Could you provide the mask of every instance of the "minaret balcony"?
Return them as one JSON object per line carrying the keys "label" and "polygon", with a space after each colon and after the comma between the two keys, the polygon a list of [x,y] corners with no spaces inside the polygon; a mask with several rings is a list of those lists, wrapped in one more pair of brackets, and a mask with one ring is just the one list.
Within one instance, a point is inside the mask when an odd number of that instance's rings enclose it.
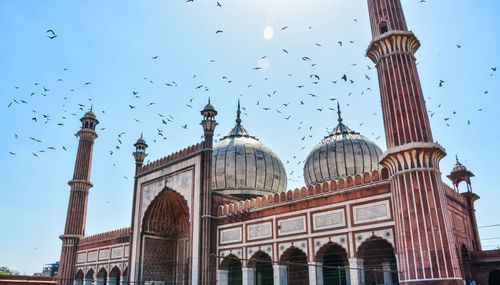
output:
{"label": "minaret balcony", "polygon": [[390,56],[394,54],[408,54],[413,56],[420,46],[420,42],[416,37],[411,31],[390,31],[373,39],[369,45],[367,52],[367,56],[376,64],[378,64],[380,60],[386,57]]}

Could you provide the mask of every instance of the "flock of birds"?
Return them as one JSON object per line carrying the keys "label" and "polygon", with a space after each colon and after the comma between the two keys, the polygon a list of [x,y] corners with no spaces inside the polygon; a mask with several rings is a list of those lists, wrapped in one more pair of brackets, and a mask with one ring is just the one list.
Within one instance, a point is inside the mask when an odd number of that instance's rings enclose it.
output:
{"label": "flock of birds", "polygon": [[[288,110],[291,105],[300,107],[312,104],[311,99],[322,97],[333,107],[320,103],[313,107],[316,112],[336,111],[335,104],[340,98],[334,97],[325,98],[319,94],[306,91],[302,97],[279,97],[280,90],[271,90],[257,98],[252,97],[256,108],[266,112],[275,112],[286,121],[291,121],[295,120],[297,132],[301,143],[300,150],[304,150],[312,144],[306,140],[313,139],[313,125],[308,125]],[[365,84],[370,85],[374,76],[374,67],[370,65],[363,66],[354,62],[351,68],[357,68],[357,74],[363,74],[361,82],[348,72],[340,74],[335,78],[325,79],[325,76],[313,71],[308,75],[307,82],[294,85],[298,90],[305,90],[309,86],[320,84],[342,84],[346,87]],[[87,111],[92,103],[93,98],[87,98],[87,102],[69,103],[69,96],[63,96],[63,115],[54,115],[49,113],[52,109],[47,112],[38,111],[37,106],[31,106],[31,121],[35,124],[44,125],[53,123],[62,128],[68,119],[73,120]],[[165,128],[170,125],[184,130],[190,128],[188,123],[178,121],[174,113],[156,112],[158,124],[155,128],[155,136],[147,139],[156,143],[167,139]],[[152,114],[152,109],[146,109],[142,107],[151,108],[159,104],[153,99],[144,97],[139,89],[130,90],[131,102],[127,103],[131,116],[138,116],[140,111],[147,115]],[[24,88],[29,90],[29,94],[11,99],[7,106],[9,110],[15,109],[17,105],[29,105],[30,98],[36,96],[45,97],[52,96],[50,83],[33,83],[34,88]],[[49,145],[40,149],[39,147],[43,142],[41,138],[30,136],[26,138],[37,145],[37,150],[32,151],[33,158],[39,157],[42,153],[57,150],[67,151],[67,147],[63,145]],[[112,156],[121,149],[127,129],[116,134],[115,143],[107,152]],[[175,88],[182,84],[193,84],[172,80],[159,83],[149,77],[143,77],[145,84],[161,84],[167,88]],[[195,83],[193,93],[200,92],[208,93],[211,89],[208,85],[196,81],[198,74],[193,74],[192,78]],[[311,56],[301,56],[299,61],[309,66],[313,70],[318,63],[313,60]],[[195,97],[188,96],[183,107],[193,113]],[[302,165],[305,161],[294,155],[291,159],[286,161],[287,164]],[[355,44],[354,40],[343,40],[336,43],[339,48]],[[46,36],[51,40],[57,40],[58,36],[54,30],[50,29],[46,31]],[[296,173],[292,171],[288,174],[292,181],[301,181],[301,173]],[[457,113],[453,111],[450,115],[443,118],[445,124],[450,127],[450,119]],[[439,104],[429,112],[430,117],[434,116],[442,106]],[[219,78],[229,84],[234,81],[229,76],[224,75]],[[373,89],[369,86],[361,90],[360,95],[368,94]],[[436,85],[440,88],[445,88],[447,81],[439,80]],[[247,69],[257,72],[265,68],[261,66],[254,66]],[[54,81],[59,84],[64,84],[64,75]],[[380,139],[382,135],[373,133],[369,134],[376,140]],[[81,87],[92,85],[92,81],[81,82]],[[214,35],[219,36],[225,32],[221,29],[217,29]],[[149,57],[153,61],[161,60],[159,55]],[[279,30],[284,33],[290,28],[284,25]],[[490,67],[492,77],[496,73],[496,67]],[[224,134],[216,132],[216,141],[221,138]],[[9,150],[9,155],[14,156],[18,153],[14,150]],[[318,48],[322,47],[322,43],[314,42],[313,45]],[[285,55],[289,54],[288,50],[284,48],[280,51]],[[137,123],[142,123],[141,119],[137,117],[132,119]],[[255,82],[246,84],[246,88],[252,88]],[[21,138],[18,133],[12,134],[16,140]],[[287,73],[286,77],[293,78],[295,74]],[[359,95],[353,92],[348,92],[347,96]],[[223,6],[220,2],[216,2],[217,7],[222,8]],[[266,60],[268,56],[260,56],[260,60]],[[370,116],[378,116],[381,112],[375,112]],[[106,127],[99,127],[98,131],[105,131]],[[243,106],[242,111],[246,115],[247,108]],[[69,68],[65,68],[62,73],[70,72]],[[210,59],[209,63],[215,63],[216,59]],[[69,94],[77,90],[71,87]],[[270,77],[264,77],[263,81],[268,81]],[[358,19],[353,19],[353,23],[358,23]],[[281,100],[279,103],[269,100]],[[126,146],[126,150],[130,151],[130,146]],[[16,91],[22,87],[15,86]],[[186,2],[194,2],[194,0],[186,0]],[[456,47],[460,49],[461,45],[457,44]],[[476,111],[483,111],[483,107]],[[484,91],[485,96],[489,91]],[[471,124],[470,119],[466,124]],[[358,126],[363,126],[363,121]],[[307,29],[313,29],[308,25]],[[344,103],[344,107],[350,104]],[[197,109],[201,103],[196,105]],[[221,132],[227,130],[216,130]]]}

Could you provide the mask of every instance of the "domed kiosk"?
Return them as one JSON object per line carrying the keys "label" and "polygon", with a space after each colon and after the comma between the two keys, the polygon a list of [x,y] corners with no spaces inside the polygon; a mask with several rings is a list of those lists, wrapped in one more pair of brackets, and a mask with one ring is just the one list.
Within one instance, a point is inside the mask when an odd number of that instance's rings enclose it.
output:
{"label": "domed kiosk", "polygon": [[213,147],[213,158],[212,187],[213,191],[225,194],[229,194],[243,198],[247,198],[278,193],[286,190],[287,182],[287,175],[283,164],[276,154],[270,149],[264,145],[256,138],[250,135],[246,129],[241,125],[240,110],[240,106],[238,102],[236,126]]}
{"label": "domed kiosk", "polygon": [[304,177],[306,185],[310,185],[330,180],[362,173],[375,171],[382,168],[379,164],[379,159],[383,151],[373,142],[367,138],[352,130],[342,123],[340,108],[338,107],[338,124],[329,135],[324,138],[321,142],[312,149],[305,162],[304,169]]}

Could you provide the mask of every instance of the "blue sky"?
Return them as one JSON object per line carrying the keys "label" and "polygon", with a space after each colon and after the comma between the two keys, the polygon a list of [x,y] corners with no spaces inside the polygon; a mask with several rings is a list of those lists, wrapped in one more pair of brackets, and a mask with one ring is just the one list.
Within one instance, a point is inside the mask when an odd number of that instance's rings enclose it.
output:
{"label": "blue sky", "polygon": [[[220,1],[222,8],[213,1],[66,1],[21,1],[5,0],[0,2],[0,28],[3,38],[0,48],[1,139],[0,264],[28,274],[41,271],[42,265],[59,260],[61,241],[57,238],[63,231],[69,196],[67,181],[71,179],[78,142],[74,135],[79,127],[79,119],[92,104],[100,122],[94,153],[91,180],[94,184],[89,196],[86,235],[128,226],[130,222],[134,166],[132,145],[143,131],[149,145],[148,158],[154,160],[201,141],[200,111],[210,97],[219,114],[216,134],[225,135],[234,124],[236,103],[239,97],[244,108],[243,125],[281,158],[287,170],[289,190],[303,185],[302,162],[309,152],[336,124],[335,102],[328,99],[336,97],[341,103],[345,123],[385,148],[377,78],[373,65],[364,55],[371,38],[366,0],[258,0]],[[431,0],[421,3],[417,0],[403,0],[407,23],[423,44],[416,55],[421,79],[434,137],[449,152],[440,165],[444,174],[449,173],[455,161],[455,153],[476,176],[473,180],[473,189],[481,198],[476,204],[478,225],[500,224],[497,207],[500,195],[495,184],[498,166],[500,133],[498,112],[500,88],[498,73],[491,69],[500,65],[499,1]],[[500,237],[500,227],[480,229],[481,238]],[[500,244],[500,238],[482,242],[485,249],[491,249]],[[264,28],[273,27],[274,33],[271,39],[264,38]],[[340,78],[345,73],[355,84],[344,83]],[[49,28],[58,36],[51,40],[46,33]],[[159,114],[173,119],[165,126]],[[315,73],[321,78],[316,85],[310,77]],[[268,67],[260,70],[252,69],[268,63]],[[162,129],[166,141],[156,133]],[[117,135],[123,132],[121,143],[117,142]],[[306,55],[311,61],[302,60]]]}

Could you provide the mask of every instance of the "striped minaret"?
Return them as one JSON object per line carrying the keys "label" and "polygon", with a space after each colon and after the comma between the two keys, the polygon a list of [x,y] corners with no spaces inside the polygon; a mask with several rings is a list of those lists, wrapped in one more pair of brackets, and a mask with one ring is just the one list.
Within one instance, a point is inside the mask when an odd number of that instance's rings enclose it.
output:
{"label": "striped minaret", "polygon": [[94,140],[98,137],[95,128],[98,122],[94,113],[90,111],[81,118],[82,126],[77,134],[80,138],[75,165],[73,179],[68,182],[71,188],[69,203],[64,234],[60,236],[62,243],[62,247],[59,270],[57,280],[57,285],[71,285],[73,282],[77,247],[79,239],[84,236],[86,217],[88,194],[89,190],[92,186],[90,180],[90,173]]}
{"label": "striped minaret", "polygon": [[438,163],[446,154],[443,148],[433,141],[429,120],[416,66],[414,54],[421,44],[413,33],[408,30],[401,5],[400,0],[368,0],[368,5],[373,39],[368,48],[367,55],[377,66],[387,147],[387,151],[381,159],[381,164],[390,170],[390,180],[396,232],[396,251],[398,263],[399,281],[408,284],[463,284],[458,261],[452,227],[447,208],[447,204]]}

